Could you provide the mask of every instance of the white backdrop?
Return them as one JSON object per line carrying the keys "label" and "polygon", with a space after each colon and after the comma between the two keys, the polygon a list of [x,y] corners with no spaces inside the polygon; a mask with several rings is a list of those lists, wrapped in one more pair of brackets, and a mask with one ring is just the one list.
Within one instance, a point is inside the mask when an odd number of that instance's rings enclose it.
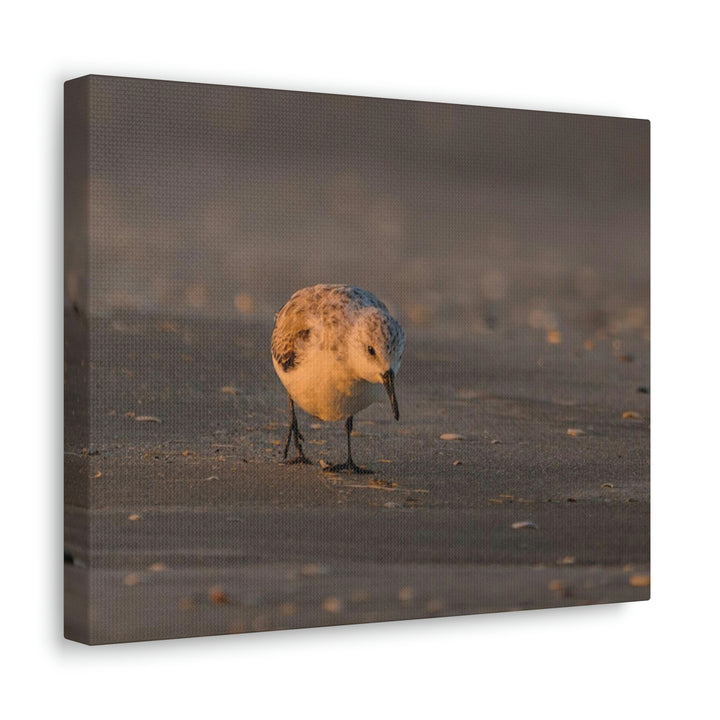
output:
{"label": "white backdrop", "polygon": [[[711,3],[689,1],[666,12],[657,4],[609,0],[596,6],[569,2],[444,3],[366,2],[362,5],[316,2],[258,4],[206,2],[191,4],[127,0],[119,5],[82,2],[15,4],[3,11],[2,203],[7,225],[3,245],[3,446],[5,463],[2,524],[3,705],[26,717],[265,717],[467,717],[647,717],[653,710],[696,717],[711,700],[716,674],[718,509],[717,420],[717,243],[718,239],[717,28]],[[61,578],[62,320],[61,308],[62,81],[92,73],[647,118],[652,121],[653,600],[645,603],[89,648],[62,640]]]}

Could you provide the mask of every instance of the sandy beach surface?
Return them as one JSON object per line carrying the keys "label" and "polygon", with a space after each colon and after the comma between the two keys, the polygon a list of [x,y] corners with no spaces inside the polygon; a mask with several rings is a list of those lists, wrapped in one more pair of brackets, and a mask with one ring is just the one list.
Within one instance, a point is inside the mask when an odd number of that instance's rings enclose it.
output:
{"label": "sandy beach surface", "polygon": [[[357,462],[376,471],[368,476],[324,473],[319,464],[344,458],[344,424],[320,422],[301,412],[298,418],[312,466],[286,466],[279,463],[288,423],[286,398],[269,359],[270,323],[250,320],[190,320],[127,313],[88,321],[70,315],[66,321],[69,367],[66,377],[65,532],[66,634],[93,644],[648,599],[649,595],[650,355],[648,333],[639,327],[614,335],[591,331],[579,322],[554,335],[528,327],[442,336],[411,327],[405,357],[396,384],[401,422],[393,421],[388,404],[376,405],[357,415],[352,449]],[[90,322],[88,365],[73,367],[73,327]],[[79,411],[87,396],[90,418]]]}

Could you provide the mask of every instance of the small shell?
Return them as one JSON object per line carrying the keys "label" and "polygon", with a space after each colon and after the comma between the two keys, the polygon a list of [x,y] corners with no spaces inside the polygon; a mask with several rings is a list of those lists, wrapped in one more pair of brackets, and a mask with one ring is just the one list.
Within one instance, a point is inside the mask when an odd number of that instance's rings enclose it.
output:
{"label": "small shell", "polygon": [[300,571],[303,576],[310,577],[328,574],[329,570],[327,566],[321,564],[315,563],[310,563],[303,566]]}
{"label": "small shell", "polygon": [[622,415],[623,420],[624,419],[630,419],[637,420],[641,419],[641,415],[638,412],[634,411],[625,411]]}
{"label": "small shell", "polygon": [[338,598],[334,597],[328,597],[323,601],[322,606],[324,610],[331,613],[335,613],[339,612],[342,608],[342,603]]}
{"label": "small shell", "polygon": [[210,588],[208,592],[208,596],[211,602],[217,605],[226,605],[230,603],[229,598],[223,587],[219,585],[217,585]]}
{"label": "small shell", "polygon": [[440,437],[441,440],[452,441],[460,441],[465,439],[465,436],[455,433],[443,433]]}
{"label": "small shell", "polygon": [[519,521],[512,523],[512,529],[537,529],[537,525],[533,521],[527,520]]}
{"label": "small shell", "polygon": [[568,435],[574,437],[585,436],[586,434],[587,433],[583,430],[578,428],[570,428],[566,431]]}
{"label": "small shell", "polygon": [[414,591],[412,587],[407,586],[400,589],[398,593],[398,599],[403,602],[407,602],[411,601],[414,597]]}

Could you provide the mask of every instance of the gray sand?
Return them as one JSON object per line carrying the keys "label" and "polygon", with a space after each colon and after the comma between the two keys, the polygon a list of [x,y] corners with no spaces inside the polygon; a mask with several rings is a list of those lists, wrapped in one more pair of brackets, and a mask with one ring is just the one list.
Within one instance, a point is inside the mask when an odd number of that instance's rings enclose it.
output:
{"label": "gray sand", "polygon": [[[375,469],[373,476],[329,475],[316,465],[287,467],[278,462],[287,429],[287,402],[269,360],[270,324],[241,321],[174,320],[128,314],[91,322],[89,385],[91,431],[77,409],[82,389],[71,371],[66,416],[66,602],[75,612],[88,599],[88,629],[68,623],[68,635],[99,643],[647,599],[649,595],[649,393],[649,341],[642,327],[611,337],[591,332],[578,321],[553,344],[544,332],[528,328],[441,337],[412,328],[397,386],[401,422],[393,422],[388,405],[376,405],[356,417],[353,453],[357,462]],[[323,424],[299,413],[307,455],[317,463],[341,461],[344,451],[343,423]],[[69,316],[69,339],[79,319]],[[463,439],[441,440],[447,432]]]}

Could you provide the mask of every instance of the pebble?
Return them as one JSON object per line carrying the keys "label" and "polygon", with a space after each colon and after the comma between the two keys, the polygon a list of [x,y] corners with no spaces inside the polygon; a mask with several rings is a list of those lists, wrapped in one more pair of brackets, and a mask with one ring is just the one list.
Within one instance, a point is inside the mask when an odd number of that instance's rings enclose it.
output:
{"label": "pebble", "polygon": [[629,582],[631,586],[636,587],[650,587],[650,576],[646,574],[635,574],[630,577]]}
{"label": "pebble", "polygon": [[440,437],[441,440],[452,441],[458,441],[465,440],[465,436],[455,433],[443,433]]}
{"label": "pebble", "polygon": [[578,428],[570,428],[566,431],[568,435],[574,437],[585,436],[586,434],[587,433],[583,430]]}
{"label": "pebble", "polygon": [[641,419],[641,415],[638,412],[634,411],[625,411],[622,415],[623,420],[624,419],[630,419],[637,420]]}

